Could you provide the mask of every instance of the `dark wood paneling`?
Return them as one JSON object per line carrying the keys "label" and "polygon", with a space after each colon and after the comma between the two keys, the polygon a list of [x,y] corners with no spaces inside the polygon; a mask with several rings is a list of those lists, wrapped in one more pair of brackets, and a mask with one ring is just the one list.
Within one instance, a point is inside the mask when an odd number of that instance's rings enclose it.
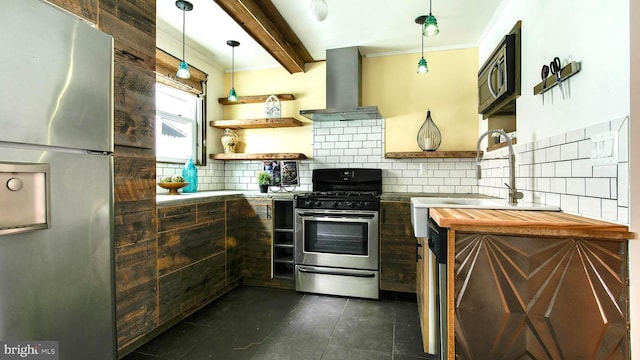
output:
{"label": "dark wood paneling", "polygon": [[98,4],[100,0],[47,0],[48,2],[56,5],[76,15],[81,17],[94,24],[98,23]]}
{"label": "dark wood paneling", "polygon": [[176,271],[160,277],[159,280],[159,307],[160,311],[159,318],[160,324],[169,321],[176,317],[179,317],[195,308],[200,307],[210,299],[217,297],[219,292],[225,288],[225,256],[223,252],[219,254],[212,256]]}
{"label": "dark wood paneling", "polygon": [[[116,203],[122,206],[116,210],[116,215],[146,211],[151,209],[155,211],[156,185],[156,163],[154,151],[150,150],[116,146],[114,154],[114,195]],[[134,203],[130,207],[127,203]]]}
{"label": "dark wood paneling", "polygon": [[225,242],[224,231],[225,229],[224,220],[219,222],[200,225],[184,229],[164,232],[158,235],[158,275],[162,275],[198,261],[213,254],[224,254],[225,246]]}
{"label": "dark wood paneling", "polygon": [[196,222],[199,224],[210,223],[220,223],[220,222],[224,224],[225,220],[225,213],[226,209],[225,205],[225,201],[215,201],[217,202],[212,202],[197,204],[197,218]]}
{"label": "dark wood paneling", "polygon": [[241,278],[244,265],[243,255],[245,243],[245,234],[247,213],[249,212],[249,207],[248,203],[245,199],[225,200],[226,216],[226,230],[225,237],[226,255],[225,274],[227,285]]}
{"label": "dark wood paneling", "polygon": [[455,350],[457,359],[489,358],[494,359],[532,358],[537,359],[626,359],[629,355],[628,328],[627,245],[626,241],[567,239],[463,233],[457,232],[455,243],[455,299]]}
{"label": "dark wood paneling", "polygon": [[417,240],[413,235],[413,231],[410,219],[410,203],[406,202],[389,202],[385,201],[381,203],[380,222],[380,290],[416,293],[416,252]]}
{"label": "dark wood paneling", "polygon": [[150,149],[155,149],[155,75],[149,71],[137,68],[124,62],[116,62],[114,69],[115,74],[114,97],[114,140],[115,144]]}
{"label": "dark wood paneling", "polygon": [[[142,0],[100,0],[100,9],[125,23],[128,27],[122,30],[140,32],[155,39],[156,27],[155,29],[156,19],[156,1]],[[101,17],[100,22],[103,23],[107,21]],[[122,31],[124,36],[129,33],[125,31]]]}
{"label": "dark wood paneling", "polygon": [[162,208],[158,208],[157,214],[158,220],[158,232],[160,233],[166,231],[174,231],[192,226],[196,224],[197,215],[196,210],[197,209],[196,205],[185,205],[181,206],[177,206]]}
{"label": "dark wood paneling", "polygon": [[248,277],[252,277],[260,279],[271,279],[271,258],[272,236],[272,200],[261,198],[248,198],[249,210],[246,225],[246,233],[243,256],[244,264],[243,274]]}
{"label": "dark wood paneling", "polygon": [[116,292],[117,336],[118,349],[121,349],[134,342],[139,338],[150,332],[158,326],[157,299],[157,282],[155,278],[153,280],[127,290]]}

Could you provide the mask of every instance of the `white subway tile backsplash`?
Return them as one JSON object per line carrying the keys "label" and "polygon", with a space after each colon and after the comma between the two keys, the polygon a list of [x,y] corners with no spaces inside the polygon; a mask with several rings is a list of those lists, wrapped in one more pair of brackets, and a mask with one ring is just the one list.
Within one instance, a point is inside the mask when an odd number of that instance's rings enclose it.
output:
{"label": "white subway tile backsplash", "polygon": [[618,166],[617,191],[618,199],[618,205],[628,207],[629,205],[629,168],[628,163],[620,163]]}
{"label": "white subway tile backsplash", "polygon": [[571,161],[562,161],[554,163],[555,169],[555,176],[560,177],[571,177],[572,175],[572,166]]}
{"label": "white subway tile backsplash", "polygon": [[550,179],[550,192],[559,194],[566,193],[567,189],[567,179],[565,178],[554,178]]}
{"label": "white subway tile backsplash", "polygon": [[592,154],[593,148],[593,144],[591,140],[587,139],[588,140],[579,141],[578,144],[578,158],[584,159],[585,158],[590,158]]}
{"label": "white subway tile backsplash", "polygon": [[610,122],[606,122],[598,124],[586,128],[585,130],[586,138],[591,138],[591,136],[596,135],[610,131]]}
{"label": "white subway tile backsplash", "polygon": [[602,219],[612,221],[617,221],[618,216],[618,212],[617,201],[613,200],[602,199],[601,204],[602,209],[601,216]]}
{"label": "white subway tile backsplash", "polygon": [[585,129],[583,128],[581,129],[576,130],[566,133],[566,142],[569,143],[578,141],[586,139],[585,138]]}
{"label": "white subway tile backsplash", "polygon": [[564,144],[566,143],[566,134],[561,134],[553,136],[550,139],[550,146],[552,146]]}
{"label": "white subway tile backsplash", "polygon": [[[547,162],[551,162],[561,160],[561,147],[559,146],[552,146],[550,147],[545,149],[545,161]],[[565,160],[567,159],[562,159]]]}
{"label": "white subway tile backsplash", "polygon": [[577,177],[591,177],[593,173],[592,170],[592,164],[590,159],[581,159],[579,160],[575,160],[571,161],[571,172],[572,176]]}
{"label": "white subway tile backsplash", "polygon": [[567,194],[585,196],[586,192],[585,178],[568,178],[566,179],[567,189]]}
{"label": "white subway tile backsplash", "polygon": [[600,218],[602,213],[602,199],[598,198],[584,197],[579,197],[579,213],[586,216]]}
{"label": "white subway tile backsplash", "polygon": [[617,177],[617,172],[618,168],[617,164],[606,164],[608,165],[603,165],[593,166],[593,177],[604,177],[608,178]]}
{"label": "white subway tile backsplash", "polygon": [[579,197],[577,196],[565,194],[561,194],[561,201],[560,206],[563,211],[571,213],[579,213]]}
{"label": "white subway tile backsplash", "polygon": [[546,163],[541,165],[541,172],[540,176],[545,177],[551,177],[555,176],[555,167],[554,163]]}
{"label": "white subway tile backsplash", "polygon": [[559,147],[560,151],[560,160],[574,160],[579,158],[578,144],[579,143],[576,142],[572,143],[564,144]]}
{"label": "white subway tile backsplash", "polygon": [[585,181],[586,190],[585,191],[585,195],[590,197],[609,198],[611,197],[610,188],[610,183],[609,179],[603,178],[586,178]]}

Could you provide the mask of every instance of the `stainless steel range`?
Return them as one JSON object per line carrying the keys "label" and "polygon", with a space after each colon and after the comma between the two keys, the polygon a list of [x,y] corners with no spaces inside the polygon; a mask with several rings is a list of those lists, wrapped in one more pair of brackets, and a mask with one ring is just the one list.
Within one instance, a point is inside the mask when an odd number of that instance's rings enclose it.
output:
{"label": "stainless steel range", "polygon": [[343,169],[315,169],[312,176],[313,192],[295,196],[295,233],[296,291],[378,299],[379,286],[379,218],[380,196],[382,189],[381,169]]}

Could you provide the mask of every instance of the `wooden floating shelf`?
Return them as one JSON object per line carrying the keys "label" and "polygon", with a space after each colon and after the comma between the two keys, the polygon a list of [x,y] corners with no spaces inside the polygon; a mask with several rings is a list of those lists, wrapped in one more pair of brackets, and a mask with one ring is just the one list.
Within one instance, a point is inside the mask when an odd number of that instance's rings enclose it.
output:
{"label": "wooden floating shelf", "polygon": [[293,127],[297,127],[302,126],[302,122],[294,118],[287,117],[285,118],[266,118],[256,119],[234,120],[220,120],[210,121],[210,126],[222,129],[247,129],[270,128]]}
{"label": "wooden floating shelf", "polygon": [[[250,104],[251,103],[265,103],[267,99],[270,95],[254,95],[252,96],[239,96],[237,101],[230,101],[226,98],[218,98],[218,103],[225,105]],[[295,100],[295,96],[292,94],[273,94],[281,101],[288,101]]]}
{"label": "wooden floating shelf", "polygon": [[[551,75],[541,82],[534,86],[533,90],[533,94],[536,95],[541,94],[548,91],[554,87],[558,84],[555,75]],[[562,68],[561,73],[561,81],[563,82],[580,71],[580,62],[571,62]]]}
{"label": "wooden floating shelf", "polygon": [[[489,145],[487,148],[487,151],[491,151],[499,149],[507,146],[507,141],[496,144]],[[513,145],[517,144],[517,140],[516,138],[512,138],[511,141]]]}
{"label": "wooden floating shelf", "polygon": [[209,158],[215,160],[302,160],[307,158],[305,154],[299,153],[223,153],[219,154],[210,154]]}
{"label": "wooden floating shelf", "polygon": [[[398,159],[421,158],[476,158],[476,151],[424,151],[422,152],[391,152],[385,153],[385,158],[390,159]],[[480,152],[480,156],[482,156],[483,152]]]}

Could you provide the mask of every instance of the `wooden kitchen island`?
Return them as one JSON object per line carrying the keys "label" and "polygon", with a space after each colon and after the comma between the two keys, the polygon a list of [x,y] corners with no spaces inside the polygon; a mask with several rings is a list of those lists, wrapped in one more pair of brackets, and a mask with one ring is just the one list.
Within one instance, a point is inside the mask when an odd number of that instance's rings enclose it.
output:
{"label": "wooden kitchen island", "polygon": [[[560,212],[431,208],[429,215],[447,233],[447,277],[448,359],[626,359],[630,357],[629,340],[628,240],[634,237],[627,226],[581,217]],[[421,317],[425,315],[423,298],[420,305]]]}

